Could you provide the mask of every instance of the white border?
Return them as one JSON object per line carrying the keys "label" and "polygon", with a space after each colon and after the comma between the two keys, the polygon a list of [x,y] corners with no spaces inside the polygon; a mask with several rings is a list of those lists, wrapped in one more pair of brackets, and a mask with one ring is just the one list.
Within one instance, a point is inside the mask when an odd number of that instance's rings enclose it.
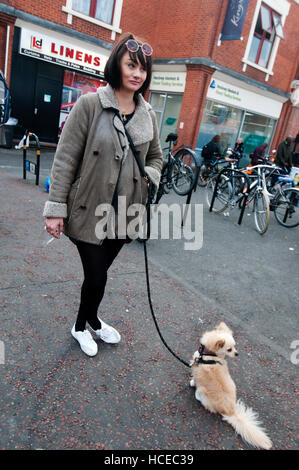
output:
{"label": "white border", "polygon": [[111,25],[107,23],[103,22],[99,20],[83,14],[72,9],[72,0],[66,0],[66,5],[61,7],[63,12],[67,13],[67,23],[72,25],[72,17],[75,16],[92,23],[107,29],[111,30],[111,40],[115,40],[116,33],[122,33],[122,29],[119,28],[121,16],[123,0],[115,0],[115,5],[113,17]]}

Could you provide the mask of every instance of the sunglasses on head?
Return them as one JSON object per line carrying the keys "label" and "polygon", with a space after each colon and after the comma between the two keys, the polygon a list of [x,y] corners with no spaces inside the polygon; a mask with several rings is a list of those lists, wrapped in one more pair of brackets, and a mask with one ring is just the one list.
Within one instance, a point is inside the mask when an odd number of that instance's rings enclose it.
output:
{"label": "sunglasses on head", "polygon": [[136,53],[140,47],[142,51],[145,56],[151,56],[153,52],[153,50],[151,46],[149,44],[145,43],[141,44],[137,42],[137,41],[133,39],[130,39],[125,43],[127,48],[130,52]]}

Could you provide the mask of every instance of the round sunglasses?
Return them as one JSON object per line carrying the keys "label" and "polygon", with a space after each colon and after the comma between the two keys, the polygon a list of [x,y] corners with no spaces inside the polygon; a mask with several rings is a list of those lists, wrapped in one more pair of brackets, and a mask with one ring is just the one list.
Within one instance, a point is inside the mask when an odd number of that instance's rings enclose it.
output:
{"label": "round sunglasses", "polygon": [[127,48],[130,52],[136,53],[139,49],[140,48],[145,56],[151,56],[153,52],[153,51],[152,47],[148,44],[147,43],[139,44],[136,40],[130,39],[125,43]]}

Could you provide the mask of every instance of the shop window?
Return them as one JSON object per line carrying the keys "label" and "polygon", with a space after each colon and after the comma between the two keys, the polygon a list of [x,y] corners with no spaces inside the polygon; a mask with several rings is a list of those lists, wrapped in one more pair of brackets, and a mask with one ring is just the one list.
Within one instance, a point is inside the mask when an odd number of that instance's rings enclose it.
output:
{"label": "shop window", "polygon": [[66,0],[65,6],[62,6],[62,11],[68,14],[67,20],[68,24],[72,24],[72,17],[76,16],[82,19],[96,24],[112,31],[111,35],[111,39],[114,40],[117,33],[121,33],[123,31],[119,28],[121,15],[123,0]]}
{"label": "shop window", "polygon": [[268,147],[267,151],[269,150],[269,146],[271,142],[274,129],[276,121],[271,118],[246,111],[244,120],[240,134],[240,137],[243,138],[244,148],[244,153],[248,155],[255,150],[255,148],[263,144],[264,143],[268,143]]}
{"label": "shop window", "polygon": [[175,132],[178,127],[178,121],[181,107],[182,99],[182,95],[164,92],[151,92],[150,98],[150,102],[156,114],[159,130],[159,134],[162,148],[167,147],[165,142],[167,135],[171,132]]}
{"label": "shop window", "polygon": [[206,144],[216,135],[220,135],[221,139],[220,146],[223,153],[228,147],[234,147],[235,143],[237,139],[243,112],[241,109],[225,105],[211,100],[207,100],[205,106],[196,147],[200,154],[203,146]]}
{"label": "shop window", "polygon": [[255,29],[249,54],[249,60],[265,68],[267,68],[270,56],[276,36],[284,39],[284,35],[280,16],[275,12],[265,5],[262,4],[261,7]]}
{"label": "shop window", "polygon": [[59,124],[59,136],[65,123],[72,108],[81,95],[83,95],[89,92],[96,92],[98,87],[107,85],[105,81],[99,79],[75,72],[67,70],[65,70],[64,75],[62,94],[60,115]]}
{"label": "shop window", "polygon": [[253,19],[252,25],[243,60],[243,73],[249,65],[265,72],[265,80],[267,81],[270,75],[273,75],[273,68],[280,40],[285,38],[283,27],[286,18],[289,12],[290,4],[287,0],[280,0],[280,3],[273,0],[257,0],[256,8]]}
{"label": "shop window", "polygon": [[202,147],[211,140],[214,135],[220,135],[221,139],[220,146],[223,154],[228,147],[234,147],[237,139],[242,137],[244,145],[244,154],[245,160],[240,163],[245,164],[249,163],[249,155],[257,147],[266,141],[269,145],[268,150],[271,143],[276,123],[275,119],[248,111],[233,107],[211,100],[207,100],[205,106],[196,146],[196,151],[201,155]]}

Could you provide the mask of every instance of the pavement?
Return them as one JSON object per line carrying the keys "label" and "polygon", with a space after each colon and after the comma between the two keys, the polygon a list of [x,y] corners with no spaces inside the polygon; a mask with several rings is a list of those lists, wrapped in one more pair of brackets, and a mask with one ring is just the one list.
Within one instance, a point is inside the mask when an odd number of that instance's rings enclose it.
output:
{"label": "pavement", "polygon": [[[1,295],[0,356],[0,448],[24,450],[167,450],[244,450],[250,449],[221,417],[207,412],[194,397],[194,390],[189,387],[189,370],[170,355],[160,340],[151,317],[147,296],[142,245],[136,241],[124,247],[109,272],[106,291],[100,310],[100,317],[120,330],[122,341],[117,345],[109,345],[99,342],[99,354],[91,359],[84,355],[70,333],[78,308],[83,273],[76,249],[65,236],[45,247],[42,243],[43,225],[42,210],[48,194],[43,189],[44,179],[49,175],[48,168],[42,166],[40,186],[35,186],[33,175],[28,174],[28,179],[22,180],[21,151],[1,149],[0,154],[0,184],[1,209],[0,214]],[[224,309],[216,294],[202,295],[198,289],[171,270],[171,258],[168,266],[160,266],[151,255],[159,241],[149,242],[149,263],[152,297],[159,324],[167,342],[184,360],[189,360],[197,347],[201,332],[228,318],[235,334],[240,357],[230,361],[230,371],[236,383],[239,397],[257,412],[273,442],[273,449],[298,450],[298,361],[290,360],[291,350],[274,346],[262,337],[268,337],[258,321],[250,327]],[[287,320],[294,330],[293,339],[297,339],[298,303]],[[186,259],[182,250],[177,249],[172,241],[172,258],[182,265]],[[44,160],[53,158],[53,152],[45,153]],[[198,271],[205,270],[205,265],[199,265]]]}

